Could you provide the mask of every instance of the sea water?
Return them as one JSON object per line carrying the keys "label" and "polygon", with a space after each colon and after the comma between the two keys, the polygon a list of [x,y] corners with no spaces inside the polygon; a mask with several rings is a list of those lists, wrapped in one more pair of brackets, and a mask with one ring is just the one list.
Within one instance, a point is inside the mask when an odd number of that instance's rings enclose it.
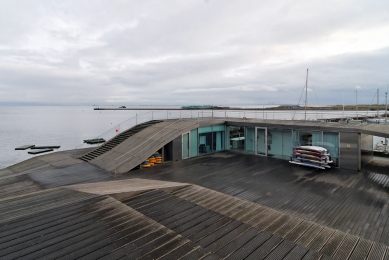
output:
{"label": "sea water", "polygon": [[15,150],[16,147],[27,145],[34,145],[38,146],[51,145],[49,146],[57,145],[62,146],[57,151],[73,149],[77,146],[83,143],[83,139],[89,139],[99,135],[121,122],[133,116],[141,111],[125,110],[127,111],[103,110],[99,111],[95,110],[90,106],[81,107],[65,106],[0,106],[0,169],[4,168],[34,156],[27,153],[29,150]]}
{"label": "sea water", "polygon": [[[306,115],[304,111],[258,111],[247,110],[231,111],[211,111],[207,110],[181,111],[172,111],[167,109],[180,108],[171,106],[163,110],[151,112],[154,107],[142,107],[143,110],[137,110],[135,106],[132,110],[96,110],[91,106],[0,106],[0,169],[4,168],[35,156],[28,154],[28,150],[15,150],[16,146],[31,145],[41,146],[48,145],[52,146],[57,145],[62,147],[54,151],[60,151],[74,149],[83,144],[83,140],[97,137],[108,130],[113,128],[117,125],[126,120],[141,115],[146,115],[151,120],[153,115],[153,119],[158,119],[188,117],[207,117],[211,116],[220,117],[271,119],[304,119]],[[311,120],[344,116],[355,116],[355,112],[348,111],[344,115],[342,111],[330,111],[307,111],[307,119]],[[360,115],[364,115],[365,111],[359,111]],[[376,142],[382,139],[375,139]]]}

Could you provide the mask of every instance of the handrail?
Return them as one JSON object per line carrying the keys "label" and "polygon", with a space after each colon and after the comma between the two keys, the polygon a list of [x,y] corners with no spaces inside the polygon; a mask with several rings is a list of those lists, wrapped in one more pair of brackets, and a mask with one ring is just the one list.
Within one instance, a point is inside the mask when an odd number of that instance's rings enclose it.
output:
{"label": "handrail", "polygon": [[[115,173],[116,175],[117,165],[117,161],[121,158],[130,153],[136,149],[142,146],[153,138],[157,135],[171,126],[182,120],[184,118],[181,118],[179,119],[165,127],[150,137],[146,140],[129,151],[115,159]],[[185,128],[191,127],[195,125],[199,125],[199,123],[195,123]],[[180,129],[180,130],[181,131],[183,128]]]}
{"label": "handrail", "polygon": [[142,116],[152,112],[153,111],[150,111],[148,112],[134,116],[126,120],[125,120],[122,122],[111,128],[102,134],[97,137],[98,138],[112,130],[117,128],[119,126],[120,128],[120,125],[134,118],[136,118],[141,115],[142,115]]}
{"label": "handrail", "polygon": [[[162,111],[150,111],[136,115],[118,124],[96,137],[99,138],[111,132],[112,132],[112,137],[110,135],[109,139],[113,137],[115,135],[114,130],[132,120],[136,119],[135,125],[140,123],[137,118],[141,118],[140,121],[144,120],[144,116],[152,115],[150,119],[154,120],[154,114],[156,114],[158,119],[163,120],[177,118],[198,118],[199,120],[204,117],[219,118],[241,118],[246,119],[251,118],[269,120],[269,119],[286,120],[305,120],[300,118],[304,111],[296,110],[245,110],[241,109],[233,110],[235,109],[223,110],[202,110],[198,111],[186,110],[181,110],[176,114],[171,110],[167,109]],[[339,117],[338,111],[333,110],[319,111],[308,111],[306,115],[313,115],[307,120],[315,120],[335,117]],[[355,111],[345,111],[344,116],[354,116],[355,114],[351,115]],[[76,149],[87,144],[84,143],[77,146]],[[371,113],[371,111],[367,111],[367,115]],[[169,114],[173,114],[173,116],[169,116]],[[129,127],[125,126],[126,130]]]}
{"label": "handrail", "polygon": [[[146,115],[150,113],[153,113],[153,111],[151,111],[141,114],[137,115],[139,114],[137,114],[134,116],[130,118],[125,120],[109,129],[103,133],[93,139],[101,138],[100,137],[113,130],[114,129],[115,129],[126,122],[138,117],[138,116],[142,116]],[[75,147],[76,149],[81,146],[85,144],[83,143]],[[134,124],[137,125],[137,122]]]}

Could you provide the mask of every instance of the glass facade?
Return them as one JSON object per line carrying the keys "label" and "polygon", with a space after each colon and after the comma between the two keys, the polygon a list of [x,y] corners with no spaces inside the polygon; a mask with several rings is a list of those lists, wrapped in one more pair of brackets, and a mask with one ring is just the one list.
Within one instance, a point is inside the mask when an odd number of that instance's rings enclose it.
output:
{"label": "glass facade", "polygon": [[208,126],[200,127],[182,135],[183,145],[183,158],[194,157],[200,155],[226,150],[230,150],[252,154],[271,156],[284,159],[289,159],[293,151],[292,146],[320,146],[326,148],[330,154],[335,166],[339,165],[339,132],[328,132],[304,130],[297,130],[274,128],[247,126],[233,126],[217,125],[215,126]]}

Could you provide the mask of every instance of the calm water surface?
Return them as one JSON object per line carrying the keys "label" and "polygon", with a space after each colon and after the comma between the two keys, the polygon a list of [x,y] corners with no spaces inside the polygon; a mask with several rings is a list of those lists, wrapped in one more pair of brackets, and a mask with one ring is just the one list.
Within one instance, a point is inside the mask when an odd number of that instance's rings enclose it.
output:
{"label": "calm water surface", "polygon": [[16,151],[15,148],[23,145],[32,144],[37,146],[46,145],[59,145],[62,147],[56,150],[67,150],[72,149],[81,144],[83,139],[89,139],[99,135],[121,122],[135,115],[138,111],[94,111],[92,106],[85,107],[57,106],[50,107],[48,106],[0,106],[0,169],[30,158],[34,156],[27,153],[28,150]]}

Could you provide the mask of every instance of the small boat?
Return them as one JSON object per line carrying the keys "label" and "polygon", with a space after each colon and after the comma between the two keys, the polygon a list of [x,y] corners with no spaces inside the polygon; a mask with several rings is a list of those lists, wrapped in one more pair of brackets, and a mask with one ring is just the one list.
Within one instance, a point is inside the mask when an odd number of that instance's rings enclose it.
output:
{"label": "small boat", "polygon": [[96,139],[91,139],[83,140],[84,143],[91,144],[96,144],[105,142],[105,139],[101,138],[94,138]]}
{"label": "small boat", "polygon": [[320,169],[331,168],[330,163],[333,163],[328,152],[326,148],[317,146],[294,146],[293,148],[293,152],[291,156],[291,160],[289,162],[294,164],[311,167],[318,169]]}
{"label": "small boat", "polygon": [[329,156],[329,154],[328,153],[324,153],[324,154],[319,152],[311,151],[301,149],[297,149],[295,150],[297,154],[298,153],[307,154],[314,155],[322,157]]}
{"label": "small boat", "polygon": [[323,166],[317,165],[306,163],[299,162],[295,161],[289,161],[289,163],[295,164],[303,166],[306,166],[318,169],[325,169],[325,167]]}
{"label": "small boat", "polygon": [[371,124],[389,124],[389,120],[387,120],[384,118],[368,118],[364,121]]}
{"label": "small boat", "polygon": [[294,146],[296,147],[292,147],[294,148],[310,151],[314,152],[318,152],[323,154],[327,152],[327,149],[322,147],[316,146]]}
{"label": "small boat", "polygon": [[310,163],[314,163],[322,165],[326,165],[330,163],[333,163],[333,161],[329,160],[315,160],[307,158],[299,157],[294,157],[293,159],[292,157],[292,161],[294,158],[294,160]]}

